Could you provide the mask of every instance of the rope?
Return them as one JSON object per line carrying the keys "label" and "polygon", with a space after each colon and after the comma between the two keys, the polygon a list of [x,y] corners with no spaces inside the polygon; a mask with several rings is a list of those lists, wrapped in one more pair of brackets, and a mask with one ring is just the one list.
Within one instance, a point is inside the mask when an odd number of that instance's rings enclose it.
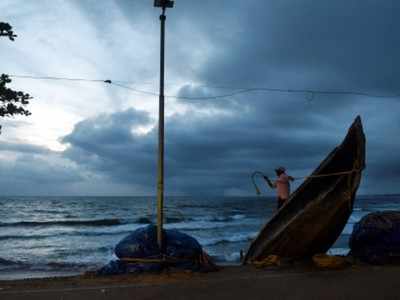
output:
{"label": "rope", "polygon": [[164,257],[160,258],[123,258],[119,260],[129,263],[163,263],[168,262],[168,261],[167,257]]}
{"label": "rope", "polygon": [[[333,176],[345,175],[350,174],[355,172],[359,172],[363,169],[357,168],[353,168],[352,170],[325,174],[315,175],[306,176],[302,177],[293,177],[294,180],[304,179],[311,178],[330,177]],[[265,174],[259,171],[255,171],[251,176],[252,182],[255,188],[257,196],[261,194],[260,190],[256,184],[255,181],[255,176],[257,175],[261,175],[266,181],[268,177]]]}
{"label": "rope", "polygon": [[262,194],[261,193],[260,189],[258,187],[255,182],[255,177],[256,175],[260,175],[264,177],[265,176],[262,172],[258,171],[256,171],[252,174],[251,179],[253,184],[255,188],[257,196],[258,195]]}
{"label": "rope", "polygon": [[172,263],[187,262],[205,264],[210,264],[211,262],[209,257],[203,250],[201,254],[196,259],[184,258],[178,258],[165,255],[160,256],[162,257],[151,258],[153,257],[141,258],[121,258],[120,260],[127,263]]}
{"label": "rope", "polygon": [[294,177],[295,180],[301,179],[312,178],[326,177],[342,175],[350,174],[354,172],[359,172],[362,170],[360,169],[351,169],[353,170],[340,172],[325,174],[317,175],[313,175],[302,177]]}

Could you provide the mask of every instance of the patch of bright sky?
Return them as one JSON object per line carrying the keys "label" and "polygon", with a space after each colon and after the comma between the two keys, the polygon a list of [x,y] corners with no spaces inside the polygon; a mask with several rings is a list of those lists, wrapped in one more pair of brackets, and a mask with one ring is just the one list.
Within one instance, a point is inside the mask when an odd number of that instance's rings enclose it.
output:
{"label": "patch of bright sky", "polygon": [[[77,1],[59,1],[28,2],[24,1],[3,1],[0,7],[5,13],[3,18],[12,25],[18,36],[14,43],[5,39],[1,40],[0,48],[6,53],[2,60],[2,72],[10,74],[95,79],[130,82],[122,83],[135,89],[157,93],[159,89],[159,30],[157,18],[146,20],[140,14],[135,18],[129,18],[114,1],[106,2],[96,9],[84,6],[90,4]],[[8,133],[8,138],[46,147],[55,151],[62,151],[67,146],[60,142],[61,138],[71,132],[76,123],[99,114],[124,110],[132,107],[149,112],[155,123],[144,127],[132,129],[134,134],[146,134],[155,126],[158,115],[158,97],[139,93],[113,85],[100,82],[83,82],[23,79],[14,78],[11,87],[30,93],[34,98],[29,106],[33,116],[16,119],[18,126]],[[207,60],[209,54],[215,51],[209,38],[198,28],[189,26],[190,20],[181,19],[177,32],[167,32],[166,77],[166,95],[176,95],[182,86],[188,84],[188,79],[193,80],[197,71]],[[172,98],[166,98],[166,118],[176,114],[185,114],[190,106]],[[224,113],[215,109],[201,109],[198,113],[210,115]],[[190,41],[195,37],[196,48]],[[6,122],[3,131],[8,130]]]}
{"label": "patch of bright sky", "polygon": [[[114,3],[105,3],[111,21],[107,23],[107,28],[96,28],[97,24],[90,21],[72,1],[42,1],[39,6],[37,2],[18,2],[19,6],[8,0],[1,5],[5,20],[10,23],[18,34],[18,38],[13,42],[3,39],[0,46],[6,54],[2,60],[2,72],[10,74],[25,75],[68,77],[76,78],[133,80],[137,82],[147,80],[157,72],[155,68],[149,70],[148,66],[154,52],[147,49],[157,49],[159,40],[143,32],[133,30]],[[131,107],[149,112],[154,116],[158,107],[158,97],[134,94],[130,91],[100,83],[21,79],[14,79],[11,87],[30,93],[34,98],[29,106],[32,114],[27,121],[12,131],[15,135],[14,139],[23,140],[33,144],[45,146],[53,150],[62,150],[66,147],[60,143],[59,139],[70,132],[76,123],[86,118],[102,113],[109,113]],[[147,85],[135,85],[140,89],[147,89]],[[149,64],[157,66],[156,62]],[[8,130],[4,126],[3,131]]]}

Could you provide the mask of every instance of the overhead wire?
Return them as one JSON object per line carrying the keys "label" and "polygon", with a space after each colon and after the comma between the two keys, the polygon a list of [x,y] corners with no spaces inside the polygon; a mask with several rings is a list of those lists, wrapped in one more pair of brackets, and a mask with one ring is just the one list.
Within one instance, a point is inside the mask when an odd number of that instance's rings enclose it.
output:
{"label": "overhead wire", "polygon": [[[361,96],[375,98],[396,98],[400,97],[400,94],[385,95],[381,94],[375,94],[361,91],[347,90],[330,90],[308,89],[288,89],[280,88],[258,87],[251,87],[249,88],[241,87],[215,86],[205,85],[195,85],[199,87],[208,87],[212,89],[230,89],[234,91],[228,93],[217,95],[195,97],[195,96],[165,95],[165,98],[188,100],[211,100],[232,97],[237,95],[255,92],[267,92],[290,93],[304,94],[309,95],[309,99],[313,99],[315,95],[346,95]],[[100,82],[105,83],[129,90],[136,93],[154,96],[159,96],[159,94],[155,92],[138,89],[128,85],[134,82],[105,79],[95,79],[75,78],[48,76],[41,76],[19,75],[9,74],[8,76],[12,78],[20,78],[40,80],[59,80],[72,81],[95,82]],[[137,82],[134,84],[142,84]]]}
{"label": "overhead wire", "polygon": [[154,92],[146,91],[134,88],[121,84],[111,81],[110,84],[116,86],[126,89],[130,90],[137,93],[149,95],[155,96],[159,96],[159,94]]}
{"label": "overhead wire", "polygon": [[39,80],[51,80],[70,81],[75,81],[94,82],[105,82],[106,80],[95,79],[75,78],[60,77],[50,76],[40,76],[20,75],[15,75],[7,74],[9,77],[14,78],[32,79]]}
{"label": "overhead wire", "polygon": [[[244,89],[246,90],[241,90],[234,92],[233,92],[226,94],[212,96],[192,97],[187,96],[169,95],[165,95],[165,98],[181,99],[188,100],[200,100],[224,98],[229,97],[248,92],[251,90],[249,89]],[[140,90],[132,87],[112,82],[111,84],[114,85],[136,92],[155,96],[159,96],[159,94],[154,92]]]}

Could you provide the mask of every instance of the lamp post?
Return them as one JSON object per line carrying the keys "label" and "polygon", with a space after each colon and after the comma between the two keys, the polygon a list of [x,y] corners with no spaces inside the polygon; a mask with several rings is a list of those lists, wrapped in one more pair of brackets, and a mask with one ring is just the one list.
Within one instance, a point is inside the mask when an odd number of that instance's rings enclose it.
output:
{"label": "lamp post", "polygon": [[164,191],[164,75],[165,71],[164,68],[165,60],[164,62],[165,42],[165,23],[166,17],[165,13],[167,8],[172,8],[174,4],[174,1],[168,0],[154,0],[154,7],[162,7],[162,12],[160,16],[161,30],[160,43],[160,80],[159,103],[159,120],[158,143],[158,161],[157,184],[157,241],[161,252],[164,250],[163,239],[163,219],[164,211],[163,213]]}

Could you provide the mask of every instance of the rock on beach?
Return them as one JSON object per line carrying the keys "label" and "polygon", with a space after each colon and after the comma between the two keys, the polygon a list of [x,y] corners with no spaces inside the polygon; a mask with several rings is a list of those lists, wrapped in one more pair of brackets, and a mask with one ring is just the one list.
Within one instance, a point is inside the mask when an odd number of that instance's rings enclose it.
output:
{"label": "rock on beach", "polygon": [[354,257],[359,259],[364,262],[372,264],[381,264],[396,263],[400,262],[400,211],[382,211],[380,212],[373,212],[363,217],[359,222],[355,224],[349,241],[349,245],[351,250],[350,254]]}

